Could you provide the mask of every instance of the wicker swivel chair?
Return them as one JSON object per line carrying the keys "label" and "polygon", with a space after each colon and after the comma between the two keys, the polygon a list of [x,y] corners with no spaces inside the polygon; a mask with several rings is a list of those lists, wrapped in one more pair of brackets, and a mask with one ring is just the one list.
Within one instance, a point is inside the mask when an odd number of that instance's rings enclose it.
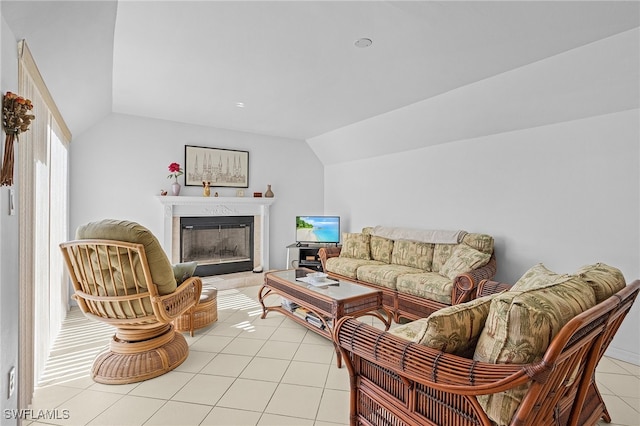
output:
{"label": "wicker swivel chair", "polygon": [[76,240],[60,244],[75,292],[73,296],[86,316],[114,326],[116,330],[109,347],[95,359],[92,369],[93,381],[107,384],[122,384],[138,382],[162,375],[180,365],[188,355],[188,345],[182,334],[176,332],[171,322],[197,304],[201,293],[202,283],[199,277],[188,278],[178,286],[174,275],[173,268],[157,240],[150,231],[134,222],[111,220],[104,220],[81,226],[77,231]]}

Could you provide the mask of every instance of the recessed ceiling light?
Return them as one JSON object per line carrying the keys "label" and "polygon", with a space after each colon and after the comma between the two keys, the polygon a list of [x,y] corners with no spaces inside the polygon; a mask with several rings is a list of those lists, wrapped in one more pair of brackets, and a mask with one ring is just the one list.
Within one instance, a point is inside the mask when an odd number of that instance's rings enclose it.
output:
{"label": "recessed ceiling light", "polygon": [[239,108],[244,108],[245,106],[246,105],[242,102],[236,102],[235,106]]}
{"label": "recessed ceiling light", "polygon": [[354,42],[355,46],[360,48],[364,48],[368,47],[372,45],[372,40],[368,38],[361,38],[357,40]]}

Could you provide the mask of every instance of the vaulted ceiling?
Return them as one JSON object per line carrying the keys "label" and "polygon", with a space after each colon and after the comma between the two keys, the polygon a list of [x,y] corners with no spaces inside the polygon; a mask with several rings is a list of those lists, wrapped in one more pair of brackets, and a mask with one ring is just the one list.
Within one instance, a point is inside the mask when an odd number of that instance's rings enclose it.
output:
{"label": "vaulted ceiling", "polygon": [[[640,26],[638,2],[585,1],[550,2],[416,1],[253,1],[3,1],[1,14],[18,40],[25,38],[60,109],[73,133],[77,135],[112,111],[174,121],[300,139],[306,139],[391,111]],[[356,47],[354,41],[364,37],[373,40],[369,48]]]}

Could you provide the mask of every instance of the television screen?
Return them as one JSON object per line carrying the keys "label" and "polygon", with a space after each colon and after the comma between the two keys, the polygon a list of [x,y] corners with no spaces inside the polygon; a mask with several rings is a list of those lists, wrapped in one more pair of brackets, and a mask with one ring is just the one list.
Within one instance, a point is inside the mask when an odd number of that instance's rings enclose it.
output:
{"label": "television screen", "polygon": [[338,243],[340,240],[340,216],[296,216],[296,243]]}

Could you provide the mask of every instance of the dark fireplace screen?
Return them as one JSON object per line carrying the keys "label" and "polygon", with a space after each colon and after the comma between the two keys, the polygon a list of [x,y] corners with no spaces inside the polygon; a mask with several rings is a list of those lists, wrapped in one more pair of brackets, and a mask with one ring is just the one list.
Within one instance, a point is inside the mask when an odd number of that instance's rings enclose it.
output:
{"label": "dark fireplace screen", "polygon": [[197,261],[198,266],[194,275],[201,276],[207,276],[254,270],[254,220],[253,216],[231,216],[215,217],[180,217],[180,256],[182,262]]}

